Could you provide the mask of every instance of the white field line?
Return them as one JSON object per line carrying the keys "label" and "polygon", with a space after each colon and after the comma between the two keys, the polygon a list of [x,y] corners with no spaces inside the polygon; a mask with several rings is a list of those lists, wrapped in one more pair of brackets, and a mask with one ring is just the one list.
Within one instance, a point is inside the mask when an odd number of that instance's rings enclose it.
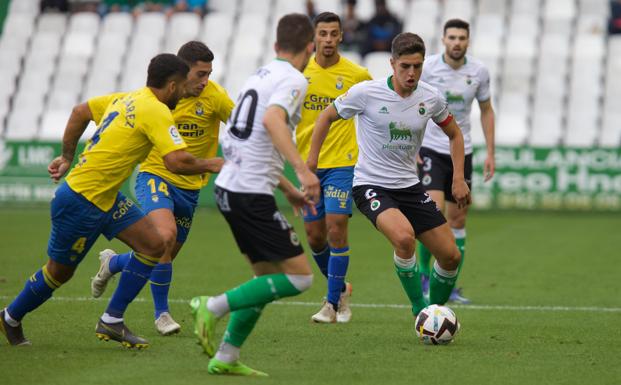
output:
{"label": "white field line", "polygon": [[[480,305],[472,304],[468,305],[450,304],[450,308],[470,310],[493,310],[516,311],[560,312],[602,312],[621,313],[621,307],[572,306],[542,306],[498,305]],[[399,309],[408,309],[412,306],[403,304],[374,304],[352,303],[349,306],[359,308],[375,308],[386,309],[390,308]],[[109,301],[110,298],[101,298],[97,299],[90,297],[52,297],[53,301],[74,302]],[[321,305],[321,303],[315,302],[287,301],[275,301],[274,305],[316,307]],[[169,299],[169,303],[182,303],[189,304],[190,299],[174,299]],[[138,297],[133,302],[151,302],[151,298],[147,299]],[[1,295],[0,300],[11,300],[15,297]]]}

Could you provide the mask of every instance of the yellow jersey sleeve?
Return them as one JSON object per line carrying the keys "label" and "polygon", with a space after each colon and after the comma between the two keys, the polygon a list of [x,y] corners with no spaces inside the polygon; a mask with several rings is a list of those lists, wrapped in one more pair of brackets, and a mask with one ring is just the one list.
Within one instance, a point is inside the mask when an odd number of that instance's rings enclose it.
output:
{"label": "yellow jersey sleeve", "polygon": [[114,93],[106,95],[94,97],[87,100],[87,103],[92,115],[92,119],[98,126],[109,104],[118,99],[127,93]]}
{"label": "yellow jersey sleeve", "polygon": [[131,174],[138,163],[144,160],[154,146],[164,154],[187,147],[174,125],[171,112],[166,105],[160,102],[147,86],[136,91],[128,93],[109,104],[93,137],[89,140],[76,165],[67,176],[66,181],[72,189],[83,196],[103,211],[108,211],[112,209],[121,185]]}
{"label": "yellow jersey sleeve", "polygon": [[[198,158],[208,158],[215,157],[217,153],[220,122],[225,122],[228,118],[233,107],[233,103],[223,88],[213,81],[209,81],[202,93],[197,97],[183,98],[172,113],[177,130],[187,145],[187,151]],[[184,189],[196,190],[207,184],[210,174],[198,175],[180,175],[170,172],[164,165],[162,152],[158,148],[154,148],[145,160],[140,166],[140,172],[148,172],[160,176],[177,187]]]}

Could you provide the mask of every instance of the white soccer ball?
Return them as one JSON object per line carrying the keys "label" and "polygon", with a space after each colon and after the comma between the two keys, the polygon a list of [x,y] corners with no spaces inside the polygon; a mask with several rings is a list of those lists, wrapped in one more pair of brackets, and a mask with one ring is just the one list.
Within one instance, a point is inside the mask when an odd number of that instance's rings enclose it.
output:
{"label": "white soccer ball", "polygon": [[430,305],[421,310],[415,320],[416,333],[420,340],[425,344],[442,345],[447,344],[453,341],[454,337],[460,329],[460,325],[454,312],[449,308],[445,306],[435,305]]}

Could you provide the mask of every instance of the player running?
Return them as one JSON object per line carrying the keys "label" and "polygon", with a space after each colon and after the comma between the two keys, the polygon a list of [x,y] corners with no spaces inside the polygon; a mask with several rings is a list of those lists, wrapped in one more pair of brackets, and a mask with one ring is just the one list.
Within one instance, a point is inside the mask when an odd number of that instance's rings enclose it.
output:
{"label": "player running", "polygon": [[[300,109],[308,84],[302,73],[313,51],[313,28],[307,16],[300,14],[289,14],[279,19],[275,47],[277,58],[259,69],[247,80],[241,90],[225,132],[221,133],[221,145],[226,161],[215,182],[215,193],[218,207],[228,223],[240,250],[250,262],[255,278],[214,297],[194,297],[191,302],[199,341],[210,359],[208,373],[256,376],[267,376],[267,374],[250,368],[239,362],[240,348],[251,332],[259,318],[262,310],[267,304],[277,299],[298,295],[310,287],[313,279],[312,271],[295,232],[282,213],[278,210],[273,194],[274,188],[279,187],[296,210],[307,204],[313,205],[319,197],[319,180],[308,168],[296,151],[291,132],[300,119]],[[285,158],[291,164],[305,192],[299,192],[282,174]],[[230,317],[222,342],[216,352],[215,329],[216,322],[229,313]]]}
{"label": "player running", "polygon": [[428,303],[424,299],[414,251],[416,238],[425,244],[437,257],[430,283],[430,303],[442,304],[447,301],[457,279],[460,255],[445,219],[431,198],[424,192],[416,173],[416,155],[420,147],[427,122],[433,119],[449,138],[454,171],[452,193],[461,208],[470,203],[470,193],[463,174],[464,156],[463,137],[451,114],[443,97],[436,89],[420,80],[425,52],[425,44],[419,36],[411,33],[402,33],[393,39],[391,63],[394,75],[383,79],[363,82],[354,86],[345,94],[339,97],[319,117],[316,123],[309,155],[309,163],[316,162],[326,136],[333,122],[358,115],[357,138],[360,152],[354,172],[353,193],[357,207],[391,243],[394,249],[394,261],[397,274],[412,305],[412,312],[415,316]]}
{"label": "player running", "polygon": [[[430,56],[426,61],[421,79],[439,90],[447,100],[449,109],[455,118],[463,134],[465,145],[465,177],[467,184],[471,189],[472,163],[472,148],[470,117],[471,108],[474,98],[478,101],[481,112],[481,122],[487,146],[487,157],[484,164],[484,176],[486,182],[493,177],[495,165],[494,160],[494,117],[489,86],[490,78],[487,68],[479,61],[466,54],[469,41],[469,24],[463,20],[452,19],[445,22],[443,40],[446,52]],[[452,194],[452,182],[453,168],[451,162],[449,141],[439,126],[429,120],[419,155],[418,173],[424,188],[445,214],[462,257],[460,267],[463,267],[465,252],[467,207],[459,208]],[[423,282],[423,292],[427,292],[429,288],[430,262],[432,253],[421,243],[419,249],[419,265]],[[461,288],[455,288],[451,294],[449,301],[465,304],[471,302],[461,295]]]}
{"label": "player running", "polygon": [[[155,147],[149,155],[140,165],[140,171],[136,180],[136,194],[140,206],[151,219],[164,239],[166,246],[165,253],[153,270],[149,278],[155,309],[155,325],[158,332],[164,336],[179,332],[181,327],[171,316],[168,303],[168,295],[172,277],[172,263],[186,240],[191,226],[201,187],[207,184],[210,175],[181,175],[173,173],[166,168],[161,154]],[[204,44],[197,41],[190,41],[180,48],[177,55],[190,66],[186,91],[186,95],[172,112],[178,131],[188,146],[187,151],[198,158],[211,158],[216,156],[218,144],[218,135],[220,122],[226,122],[233,107],[233,102],[222,87],[209,79],[212,70],[213,52]],[[117,255],[113,250],[107,249],[100,253],[100,269],[91,282],[91,294],[96,298],[102,295],[110,278],[121,271],[130,259],[131,252]],[[96,122],[100,120],[103,112],[108,103],[120,94],[114,94],[88,100],[88,106]]]}
{"label": "player running", "polygon": [[[58,288],[70,279],[78,265],[100,235],[121,240],[133,250],[132,256],[122,272],[119,284],[96,327],[96,337],[105,340],[112,339],[127,347],[146,348],[149,342],[133,334],[124,323],[123,315],[127,307],[145,285],[152,270],[164,253],[165,245],[152,220],[119,191],[120,186],[131,174],[135,166],[146,157],[154,146],[162,154],[166,167],[173,172],[184,174],[201,174],[218,170],[220,162],[196,158],[184,150],[187,146],[176,129],[171,112],[184,93],[188,66],[173,54],[159,54],[149,63],[146,87],[127,94],[109,105],[97,130],[80,156],[79,161],[56,191],[51,203],[52,228],[48,246],[49,259],[45,265],[27,280],[24,288],[8,307],[0,311],[0,329],[11,345],[27,345],[31,343],[24,336],[21,322],[24,316],[46,302]],[[68,170],[73,160],[76,146],[87,125],[81,116],[83,110],[76,105],[69,119],[64,133],[62,155],[54,159],[48,167],[51,178],[57,182]]]}
{"label": "player running", "polygon": [[[328,287],[326,298],[320,311],[312,316],[313,321],[322,323],[349,322],[351,318],[349,303],[352,288],[350,284],[345,282],[350,253],[347,230],[348,220],[352,213],[352,199],[351,195],[353,172],[358,153],[353,119],[337,121],[326,139],[319,157],[319,164],[308,165],[316,169],[321,184],[320,199],[316,206],[317,215],[309,213],[304,216],[306,234],[313,256],[320,270],[327,279]],[[340,95],[347,91],[352,85],[372,78],[367,70],[352,62],[339,54],[339,45],[342,40],[342,26],[339,16],[331,12],[323,12],[314,18],[316,52],[303,72],[309,83],[307,94],[302,105],[301,120],[296,129],[296,143],[302,158],[306,159],[310,148],[311,136],[315,122],[320,113]]]}

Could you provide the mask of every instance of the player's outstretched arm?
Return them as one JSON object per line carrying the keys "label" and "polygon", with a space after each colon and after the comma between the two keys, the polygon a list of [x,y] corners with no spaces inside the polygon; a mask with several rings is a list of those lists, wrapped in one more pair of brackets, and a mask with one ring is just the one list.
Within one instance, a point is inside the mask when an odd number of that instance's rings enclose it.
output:
{"label": "player's outstretched arm", "polygon": [[453,118],[448,123],[440,126],[445,133],[449,137],[450,145],[450,149],[453,166],[452,194],[456,200],[459,208],[465,207],[471,203],[470,191],[465,181],[464,172],[464,163],[465,153],[463,136],[459,127]]}
{"label": "player's outstretched arm", "polygon": [[479,105],[481,113],[480,117],[487,148],[487,156],[484,165],[484,171],[485,181],[489,180],[493,177],[495,170],[495,124],[494,111],[491,104],[491,99],[483,102],[479,102]]}
{"label": "player's outstretched arm", "polygon": [[89,123],[94,118],[87,102],[74,106],[65,128],[62,144],[62,155],[52,160],[48,166],[48,172],[51,178],[54,182],[58,182],[69,169],[74,157],[77,144]]}
{"label": "player's outstretched arm", "polygon": [[195,156],[184,150],[177,150],[166,154],[163,158],[165,167],[170,171],[176,174],[185,175],[195,175],[207,173],[216,173],[220,171],[224,162],[224,159],[220,157],[205,159],[196,158]]}
{"label": "player's outstretched arm", "polygon": [[284,109],[279,106],[273,105],[268,107],[264,115],[262,123],[270,135],[275,147],[285,158],[292,166],[301,185],[306,198],[314,204],[318,202],[319,198],[319,181],[315,174],[311,172],[301,158],[292,139],[291,132],[287,124],[287,114]]}
{"label": "player's outstretched arm", "polygon": [[331,124],[335,121],[339,120],[340,118],[335,107],[331,104],[320,114],[315,123],[311,139],[311,144],[307,160],[307,164],[311,171],[316,172],[318,164],[318,160],[321,148],[328,134]]}

